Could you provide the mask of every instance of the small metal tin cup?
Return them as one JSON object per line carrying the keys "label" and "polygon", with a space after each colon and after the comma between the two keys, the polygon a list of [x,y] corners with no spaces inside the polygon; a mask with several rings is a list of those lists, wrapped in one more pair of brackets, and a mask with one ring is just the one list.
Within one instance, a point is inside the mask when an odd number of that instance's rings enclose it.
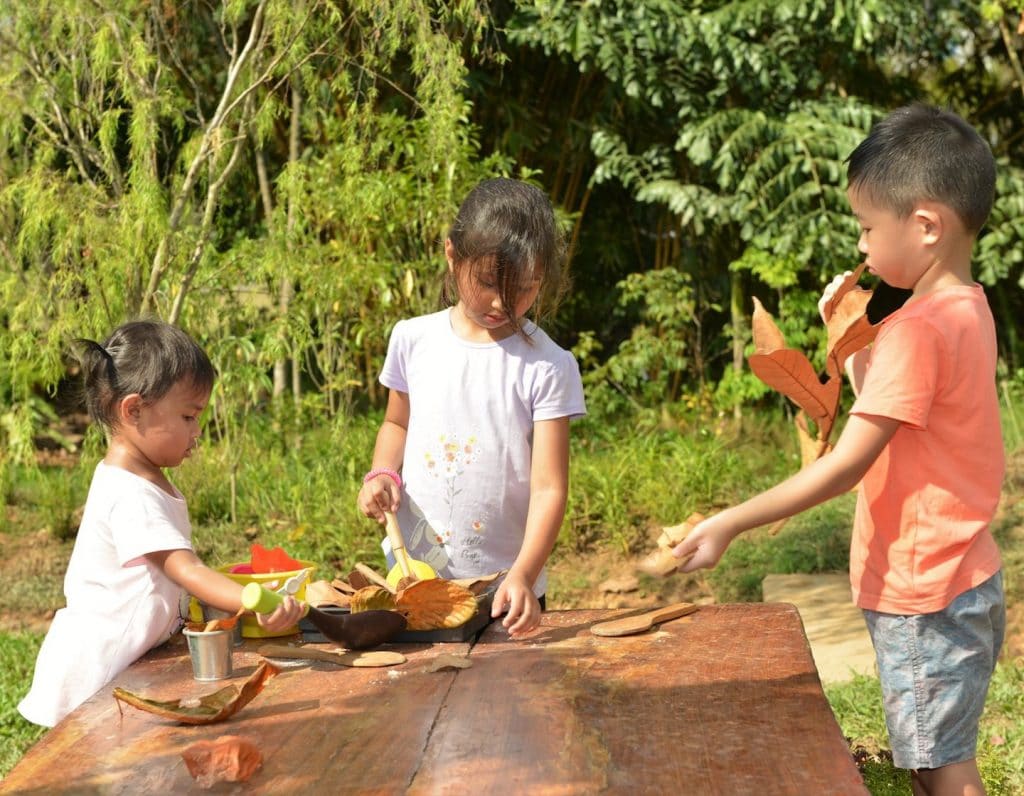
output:
{"label": "small metal tin cup", "polygon": [[187,639],[195,681],[209,681],[225,679],[232,676],[232,655],[231,632],[222,630],[206,632],[190,630],[186,627],[183,632]]}
{"label": "small metal tin cup", "polygon": [[[201,603],[200,604],[204,621],[208,622],[214,619],[218,619],[235,618],[235,613],[226,611]],[[242,626],[242,621],[239,617],[232,631],[232,644],[237,647],[243,645]]]}

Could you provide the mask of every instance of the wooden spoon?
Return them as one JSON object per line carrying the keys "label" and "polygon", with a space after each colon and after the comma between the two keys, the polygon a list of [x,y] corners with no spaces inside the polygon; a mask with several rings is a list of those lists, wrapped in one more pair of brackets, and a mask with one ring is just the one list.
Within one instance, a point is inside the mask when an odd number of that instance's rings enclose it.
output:
{"label": "wooden spoon", "polygon": [[411,558],[406,550],[404,540],[396,517],[393,512],[385,511],[385,524],[387,535],[391,545],[392,551],[397,563],[387,575],[387,582],[397,587],[400,581],[406,581],[404,585],[419,580],[436,578],[436,572],[425,562]]}
{"label": "wooden spoon", "polygon": [[656,624],[674,619],[695,612],[699,606],[692,603],[683,602],[670,605],[640,614],[620,619],[595,624],[590,628],[592,634],[604,637],[612,637],[628,635],[644,632]]}
{"label": "wooden spoon", "polygon": [[406,657],[399,652],[382,650],[363,652],[331,651],[301,647],[269,644],[259,648],[259,654],[265,657],[295,659],[305,659],[329,662],[335,664],[356,667],[379,667],[395,665],[406,662]]}

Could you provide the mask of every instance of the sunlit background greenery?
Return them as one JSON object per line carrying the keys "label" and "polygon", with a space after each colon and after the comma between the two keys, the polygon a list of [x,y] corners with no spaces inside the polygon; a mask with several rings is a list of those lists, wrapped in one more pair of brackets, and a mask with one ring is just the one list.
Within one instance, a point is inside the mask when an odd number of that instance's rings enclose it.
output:
{"label": "sunlit background greenery", "polygon": [[[566,228],[573,286],[561,310],[543,323],[582,363],[590,417],[574,426],[573,493],[556,556],[604,547],[632,554],[649,542],[651,527],[740,498],[799,466],[788,405],[745,368],[753,296],[774,314],[788,342],[822,365],[824,340],[814,303],[829,277],[858,263],[855,228],[845,202],[845,159],[873,122],[892,108],[918,99],[952,108],[973,123],[990,143],[1000,168],[996,206],[977,246],[977,272],[996,315],[1008,449],[1019,448],[1024,359],[1018,319],[1024,315],[1024,85],[1020,0],[635,0],[496,2],[256,0],[162,3],[139,0],[10,0],[0,14],[0,479],[6,533],[41,529],[69,543],[101,440],[75,418],[73,338],[103,336],[127,317],[154,315],[180,323],[206,347],[220,371],[201,455],[175,475],[190,501],[200,553],[216,562],[244,556],[251,539],[284,544],[334,568],[377,555],[376,530],[357,514],[353,501],[385,395],[375,381],[394,322],[437,307],[444,235],[461,198],[479,179],[501,173],[533,180],[549,193]],[[763,573],[844,569],[849,507],[841,502],[794,521],[776,538],[737,545],[709,582],[719,600],[758,599]],[[1,773],[36,736],[12,711],[38,636],[18,633],[0,637],[0,719],[21,745],[0,756]],[[2,596],[4,612],[59,602],[59,572],[38,572]],[[1024,789],[1019,732],[1005,731],[993,756]],[[78,465],[58,470],[36,464],[39,449],[69,452]],[[1010,694],[1020,670],[1010,668],[993,691]],[[1020,571],[1021,554],[1013,553],[1007,571]]]}

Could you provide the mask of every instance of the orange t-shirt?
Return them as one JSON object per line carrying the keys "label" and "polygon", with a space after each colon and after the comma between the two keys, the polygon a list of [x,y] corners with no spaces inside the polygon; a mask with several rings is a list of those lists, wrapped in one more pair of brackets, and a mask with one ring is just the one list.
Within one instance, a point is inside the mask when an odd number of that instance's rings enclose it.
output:
{"label": "orange t-shirt", "polygon": [[872,347],[865,381],[850,413],[887,417],[902,423],[860,484],[851,548],[850,571],[853,599],[858,606],[887,613],[906,614],[931,613],[945,608],[956,596],[988,579],[1001,568],[1000,554],[989,529],[1006,471],[995,380],[996,342],[994,322],[981,286],[944,288],[900,308],[885,320]]}

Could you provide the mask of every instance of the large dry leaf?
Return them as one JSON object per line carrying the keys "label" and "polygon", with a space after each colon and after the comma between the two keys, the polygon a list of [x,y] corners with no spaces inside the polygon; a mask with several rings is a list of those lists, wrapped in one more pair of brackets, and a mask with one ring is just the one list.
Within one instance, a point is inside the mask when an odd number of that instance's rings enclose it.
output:
{"label": "large dry leaf", "polygon": [[408,629],[414,631],[456,628],[464,624],[475,615],[478,607],[476,596],[467,589],[451,581],[439,578],[434,578],[415,582],[400,591],[396,598],[396,608],[406,616]]}
{"label": "large dry leaf", "polygon": [[752,372],[767,385],[791,399],[821,428],[827,428],[825,435],[831,430],[838,407],[840,384],[830,379],[823,384],[807,357],[802,352],[785,347],[785,342],[772,317],[764,308],[760,301],[755,296],[753,300],[755,308],[752,319],[752,328],[756,352],[747,358]]}
{"label": "large dry leaf", "polygon": [[396,610],[396,595],[383,587],[375,585],[368,585],[351,594],[349,607],[351,613],[373,610]]}
{"label": "large dry leaf", "polygon": [[752,317],[752,335],[756,353],[761,354],[766,354],[773,351],[786,348],[785,340],[770,314],[766,311],[758,298],[753,296],[754,310]]}
{"label": "large dry leaf", "polygon": [[874,296],[874,292],[857,286],[857,282],[865,269],[867,263],[863,263],[842,282],[829,301],[823,306],[823,315],[826,321],[827,333],[827,348],[826,371],[830,377],[838,379],[842,377],[844,365],[848,357],[871,343],[877,335],[878,327],[869,320],[868,307]]}
{"label": "large dry leaf", "polygon": [[841,382],[832,378],[822,384],[815,370],[804,354],[794,349],[780,349],[767,354],[752,354],[747,359],[753,373],[766,384],[791,399],[819,426],[827,426],[830,431],[838,406]]}
{"label": "large dry leaf", "polygon": [[210,694],[197,698],[189,697],[166,701],[150,699],[116,687],[112,691],[118,703],[125,702],[141,710],[186,724],[197,725],[211,724],[228,719],[254,698],[263,688],[267,680],[278,674],[280,669],[264,661],[241,686],[230,685]]}
{"label": "large dry leaf", "polygon": [[[855,289],[862,290],[856,286],[866,267],[866,262],[862,263],[847,276],[830,298],[822,307],[822,315],[826,323],[829,324],[836,308],[844,299],[847,294]],[[870,291],[866,291],[870,297]]]}

